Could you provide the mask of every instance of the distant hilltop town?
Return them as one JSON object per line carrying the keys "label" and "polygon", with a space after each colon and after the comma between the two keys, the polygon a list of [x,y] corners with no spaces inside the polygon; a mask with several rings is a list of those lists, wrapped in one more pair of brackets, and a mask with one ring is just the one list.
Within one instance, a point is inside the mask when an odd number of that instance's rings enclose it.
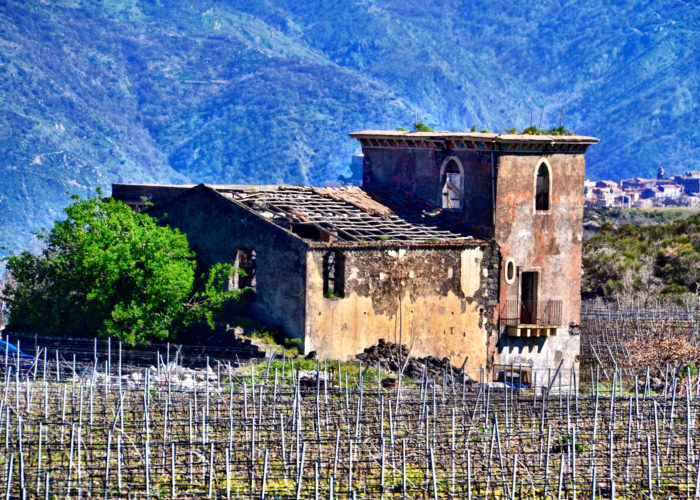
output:
{"label": "distant hilltop town", "polygon": [[618,183],[610,180],[595,181],[585,181],[584,186],[585,200],[587,204],[599,207],[635,208],[667,207],[671,206],[682,207],[700,207],[700,171],[689,171],[682,175],[677,175],[671,178],[665,178],[663,166],[658,171],[656,179],[635,178],[622,180]]}

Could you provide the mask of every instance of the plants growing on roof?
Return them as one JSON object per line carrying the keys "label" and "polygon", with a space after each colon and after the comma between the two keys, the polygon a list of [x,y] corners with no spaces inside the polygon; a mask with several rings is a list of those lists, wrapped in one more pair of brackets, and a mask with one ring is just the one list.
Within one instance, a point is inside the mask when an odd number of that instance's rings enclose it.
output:
{"label": "plants growing on roof", "polygon": [[414,122],[415,131],[420,132],[434,132],[434,129],[423,122],[419,121],[420,122]]}
{"label": "plants growing on roof", "polygon": [[[530,126],[521,131],[520,133],[526,135],[552,135],[559,136],[570,135],[574,135],[573,132],[568,129],[562,125],[562,126],[551,128],[553,129],[541,129],[534,126]],[[510,130],[516,130],[514,129],[507,129]]]}

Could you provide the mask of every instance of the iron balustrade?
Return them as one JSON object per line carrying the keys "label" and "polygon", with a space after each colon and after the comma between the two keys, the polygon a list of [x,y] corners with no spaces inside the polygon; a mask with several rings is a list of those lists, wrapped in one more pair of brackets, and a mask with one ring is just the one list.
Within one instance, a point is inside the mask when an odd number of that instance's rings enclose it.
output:
{"label": "iron balustrade", "polygon": [[500,326],[517,326],[525,324],[543,326],[557,326],[561,325],[562,300],[529,301],[507,300],[501,309],[500,320]]}

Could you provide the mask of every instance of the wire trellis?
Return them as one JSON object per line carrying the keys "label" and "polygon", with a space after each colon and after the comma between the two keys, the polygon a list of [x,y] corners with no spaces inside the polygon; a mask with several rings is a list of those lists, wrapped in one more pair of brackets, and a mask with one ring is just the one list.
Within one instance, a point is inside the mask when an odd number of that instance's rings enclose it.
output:
{"label": "wire trellis", "polygon": [[661,395],[652,394],[647,385],[630,385],[622,372],[614,369],[605,391],[600,367],[584,366],[581,373],[591,372],[594,384],[565,393],[532,393],[490,384],[468,384],[464,378],[400,380],[396,387],[384,388],[379,377],[371,381],[361,375],[351,382],[347,372],[320,361],[312,378],[298,376],[293,359],[284,359],[290,371],[268,362],[266,373],[232,367],[228,362],[212,361],[200,382],[185,389],[174,380],[176,366],[164,352],[155,366],[129,374],[138,384],[126,384],[116,345],[113,353],[96,352],[92,369],[81,371],[43,349],[33,361],[4,356],[0,409],[0,464],[6,498],[90,497],[333,498],[565,498],[624,495],[632,497],[690,496],[699,494],[700,450],[697,437],[698,405],[688,380],[672,373],[671,390]]}

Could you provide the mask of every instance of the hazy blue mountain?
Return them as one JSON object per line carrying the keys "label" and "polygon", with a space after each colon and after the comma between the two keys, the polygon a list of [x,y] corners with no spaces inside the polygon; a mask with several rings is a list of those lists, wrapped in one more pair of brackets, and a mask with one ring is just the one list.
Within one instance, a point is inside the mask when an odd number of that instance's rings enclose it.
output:
{"label": "hazy blue mountain", "polygon": [[350,156],[358,148],[346,133],[356,129],[409,127],[415,116],[439,129],[504,128],[558,125],[563,107],[565,125],[576,132],[601,137],[601,143],[589,149],[588,174],[592,179],[654,174],[662,164],[668,174],[699,168],[700,130],[698,123],[700,6],[690,1],[555,2],[374,0],[234,1],[159,2],[76,0],[72,1],[4,1],[0,7],[0,131],[0,244],[19,249],[31,243],[30,232],[50,224],[67,202],[67,192],[81,193],[116,182],[302,183],[323,184],[347,172]]}

